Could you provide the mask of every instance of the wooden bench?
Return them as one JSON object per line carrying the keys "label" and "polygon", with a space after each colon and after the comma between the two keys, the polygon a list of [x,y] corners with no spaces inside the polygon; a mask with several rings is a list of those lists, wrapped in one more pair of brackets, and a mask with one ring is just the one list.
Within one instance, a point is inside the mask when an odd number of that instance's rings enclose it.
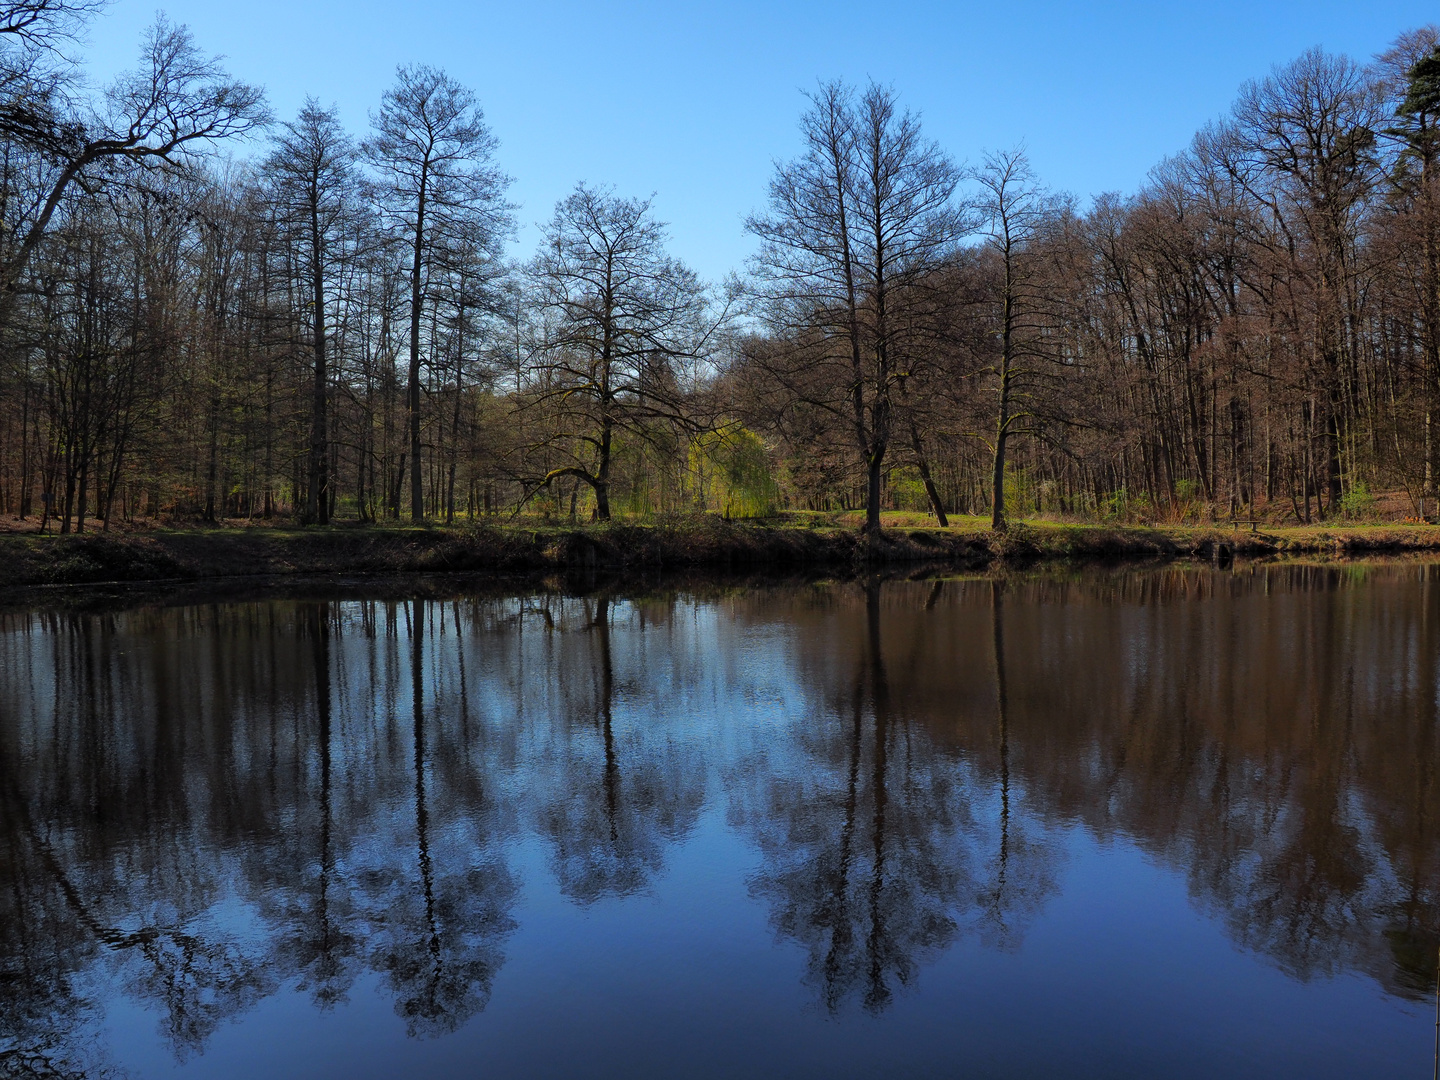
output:
{"label": "wooden bench", "polygon": [[1259,519],[1247,518],[1248,519],[1231,518],[1232,531],[1238,531],[1241,524],[1246,524],[1250,525],[1252,533],[1257,533],[1259,524],[1261,523]]}

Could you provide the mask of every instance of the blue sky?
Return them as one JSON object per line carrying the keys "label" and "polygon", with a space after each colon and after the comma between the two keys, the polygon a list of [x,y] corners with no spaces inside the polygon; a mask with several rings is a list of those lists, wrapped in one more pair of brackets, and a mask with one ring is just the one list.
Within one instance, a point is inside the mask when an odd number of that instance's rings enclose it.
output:
{"label": "blue sky", "polygon": [[[1197,127],[1226,110],[1240,84],[1316,44],[1366,60],[1403,30],[1440,19],[1440,8],[1415,0],[1169,3],[1062,3],[1049,0],[943,3],[772,2],[637,4],[441,1],[416,5],[328,0],[171,0],[162,10],[193,29],[202,48],[224,54],[234,75],[265,85],[278,115],[290,117],[308,93],[338,106],[347,125],[360,134],[398,62],[426,62],[443,67],[477,91],[500,145],[500,163],[515,179],[511,197],[522,204],[520,255],[534,248],[535,225],[578,180],[614,185],[621,194],[655,194],[659,216],[670,223],[673,251],[711,279],[741,265],[750,248],[741,219],[762,203],[773,160],[795,154],[802,89],[836,76],[893,83],[907,104],[922,113],[927,132],[959,160],[976,160],[984,150],[1026,143],[1036,170],[1048,184],[1084,198],[1105,191],[1133,191],[1160,159],[1183,148]],[[97,79],[131,64],[142,28],[156,17],[155,0],[116,0],[92,28],[88,52]]]}

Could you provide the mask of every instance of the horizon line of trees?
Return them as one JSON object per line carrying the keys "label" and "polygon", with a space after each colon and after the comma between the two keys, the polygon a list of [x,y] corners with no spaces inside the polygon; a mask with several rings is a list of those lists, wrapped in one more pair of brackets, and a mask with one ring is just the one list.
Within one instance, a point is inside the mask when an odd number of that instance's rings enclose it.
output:
{"label": "horizon line of trees", "polygon": [[[1233,107],[1130,196],[1102,194],[1087,207],[1044,187],[1019,148],[962,167],[929,138],[889,85],[820,84],[800,117],[801,153],[776,167],[762,208],[745,221],[758,246],[744,276],[709,284],[672,254],[651,202],[583,182],[558,204],[532,259],[507,259],[515,221],[496,141],[472,92],[435,67],[401,66],[360,139],[312,97],[294,118],[276,123],[259,89],[236,80],[163,16],[145,37],[138,70],[91,94],[71,53],[99,0],[0,1],[0,513],[70,532],[154,518],[444,521],[525,510],[569,518],[696,511],[759,517],[787,509],[866,511],[866,529],[879,529],[882,508],[988,515],[994,528],[1033,513],[1143,520],[1254,516],[1304,521],[1369,515],[1382,491],[1422,521],[1440,511],[1433,418],[1440,405],[1439,27],[1406,32],[1369,66],[1315,49],[1244,87]],[[264,134],[267,152],[243,163],[216,155],[225,141]]]}

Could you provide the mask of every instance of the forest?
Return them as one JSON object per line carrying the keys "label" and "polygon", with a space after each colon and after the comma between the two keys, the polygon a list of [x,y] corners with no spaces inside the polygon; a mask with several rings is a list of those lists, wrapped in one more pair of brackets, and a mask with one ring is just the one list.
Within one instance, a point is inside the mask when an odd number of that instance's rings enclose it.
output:
{"label": "forest", "polygon": [[1243,86],[1231,107],[1131,193],[1081,199],[1046,188],[1021,147],[957,157],[931,140],[893,85],[819,82],[800,104],[794,157],[778,163],[745,223],[755,254],[725,282],[705,282],[674,253],[651,199],[583,182],[554,208],[534,254],[519,259],[503,147],[472,91],[438,68],[402,65],[360,133],[315,97],[287,118],[163,16],[146,32],[136,70],[97,92],[76,60],[102,6],[95,0],[2,0],[0,26],[0,506],[7,527],[80,532],[188,522],[435,522],[528,515],[573,522],[694,512],[741,518],[864,509],[866,530],[879,529],[882,509],[986,517],[995,529],[1029,516],[1147,523],[1249,519],[1292,523],[1438,515],[1440,383],[1440,26],[1402,32],[1381,56],[1360,60],[1313,49]]}

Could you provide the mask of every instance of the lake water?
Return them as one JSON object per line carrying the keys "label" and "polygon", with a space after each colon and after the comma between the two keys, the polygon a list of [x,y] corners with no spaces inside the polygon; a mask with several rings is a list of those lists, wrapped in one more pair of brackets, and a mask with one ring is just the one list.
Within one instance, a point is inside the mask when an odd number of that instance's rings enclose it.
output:
{"label": "lake water", "polygon": [[0,1076],[273,1077],[1430,1077],[1440,905],[1440,565],[1394,564],[1058,571],[990,579],[615,587],[587,592],[490,584],[427,600],[369,593],[0,614]]}

